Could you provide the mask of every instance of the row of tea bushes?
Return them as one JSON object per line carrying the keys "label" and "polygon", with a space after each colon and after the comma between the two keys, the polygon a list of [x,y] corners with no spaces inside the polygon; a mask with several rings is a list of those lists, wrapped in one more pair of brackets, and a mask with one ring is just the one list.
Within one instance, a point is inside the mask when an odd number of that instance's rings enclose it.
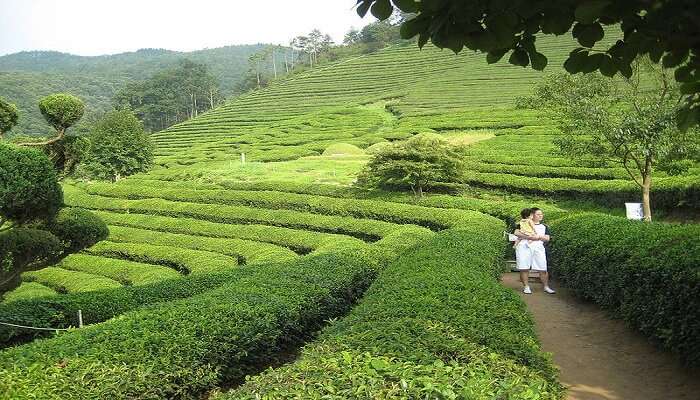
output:
{"label": "row of tea bushes", "polygon": [[556,232],[551,243],[551,252],[554,274],[579,297],[594,301],[665,347],[679,354],[690,365],[700,366],[700,226],[695,224],[683,225],[629,221],[624,218],[597,214],[582,214],[559,219],[551,224],[552,231]]}
{"label": "row of tea bushes", "polygon": [[532,321],[518,295],[497,282],[501,270],[503,247],[501,221],[472,212],[461,226],[438,233],[430,240],[408,251],[382,271],[362,300],[348,316],[326,328],[317,341],[305,347],[298,361],[247,379],[244,385],[217,398],[236,399],[326,398],[331,399],[360,398],[467,398],[558,399],[562,393],[554,366],[540,350]]}
{"label": "row of tea bushes", "polygon": [[361,242],[359,239],[344,235],[309,231],[256,224],[225,224],[206,221],[190,218],[178,218],[139,214],[128,214],[103,211],[93,212],[101,218],[112,227],[120,226],[144,229],[154,231],[185,234],[212,237],[249,240],[261,243],[269,243],[288,248],[300,254],[307,254],[325,245],[342,241],[357,243]]}
{"label": "row of tea bushes", "polygon": [[157,198],[172,201],[209,204],[238,205],[266,209],[286,209],[325,215],[347,216],[405,224],[414,224],[428,227],[435,230],[443,229],[451,225],[459,217],[459,211],[430,208],[405,204],[396,204],[379,201],[321,196],[317,195],[292,193],[279,190],[261,190],[249,191],[229,189],[225,190],[169,188],[163,184],[150,186],[142,181],[133,183],[125,182],[118,185],[94,184],[82,186],[88,194],[125,199],[144,199]]}
{"label": "row of tea bushes", "polygon": [[21,279],[25,282],[36,282],[48,287],[59,293],[72,293],[101,290],[122,287],[121,283],[106,277],[78,271],[73,271],[55,267],[46,267],[36,271],[24,272]]}
{"label": "row of tea bushes", "polygon": [[212,252],[236,258],[238,264],[249,264],[287,260],[298,256],[293,251],[283,247],[271,244],[239,239],[203,237],[190,234],[169,233],[129,227],[111,226],[108,240],[113,242],[142,243],[161,246],[167,246],[182,249],[188,249]]}
{"label": "row of tea bushes", "polygon": [[[241,268],[228,272],[225,282],[217,288],[185,299],[146,306],[106,322],[90,326],[52,338],[4,350],[0,354],[0,397],[54,399],[79,398],[200,398],[203,392],[224,381],[238,380],[283,356],[286,350],[309,338],[325,321],[345,313],[373,280],[380,266],[370,246],[362,245],[325,251],[284,263],[266,264],[251,268]],[[176,280],[180,287],[185,280]]]}
{"label": "row of tea bushes", "polygon": [[211,222],[241,224],[260,224],[320,232],[342,234],[369,241],[377,241],[402,225],[388,222],[339,216],[314,214],[292,210],[278,210],[262,209],[250,207],[215,204],[208,204],[166,200],[157,198],[137,200],[118,199],[86,194],[76,187],[65,186],[66,202],[74,206],[96,210],[164,216],[193,218]]}
{"label": "row of tea bushes", "polygon": [[154,264],[148,264],[131,261],[112,258],[108,258],[79,253],[70,255],[61,261],[57,266],[63,269],[82,272],[109,278],[119,282],[123,285],[132,286],[144,285],[157,282],[166,279],[180,278],[182,274],[171,268]]}
{"label": "row of tea bushes", "polygon": [[209,251],[195,250],[162,245],[156,245],[145,243],[138,243],[103,241],[84,251],[88,254],[96,255],[104,257],[122,259],[144,263],[165,266],[177,271],[184,275],[219,271],[234,268],[238,265],[238,258],[233,257]]}
{"label": "row of tea bushes", "polygon": [[[621,205],[625,202],[638,201],[641,197],[641,189],[634,182],[626,180],[598,180],[530,177],[493,173],[484,173],[471,171],[463,178],[463,182],[470,185],[489,188],[496,188],[514,192],[550,197],[583,199],[597,202],[604,205],[617,204]],[[666,209],[672,208],[680,205],[693,208],[700,208],[700,181],[697,176],[682,176],[656,179],[652,187],[651,198],[653,206]]]}

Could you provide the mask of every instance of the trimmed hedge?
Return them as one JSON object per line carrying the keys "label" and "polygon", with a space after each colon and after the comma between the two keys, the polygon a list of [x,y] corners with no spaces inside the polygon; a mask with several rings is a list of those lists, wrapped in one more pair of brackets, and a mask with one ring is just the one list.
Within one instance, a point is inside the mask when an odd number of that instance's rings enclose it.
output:
{"label": "trimmed hedge", "polygon": [[[100,322],[151,303],[170,301],[193,296],[221,285],[254,270],[249,268],[237,268],[211,273],[188,275],[178,279],[167,279],[156,283],[135,287],[62,295],[44,299],[33,299],[19,300],[11,304],[0,305],[0,320],[23,325],[64,328],[77,325],[76,314],[79,309],[83,311],[85,323],[90,324]],[[343,249],[371,255],[381,263],[386,263],[406,249],[435,233],[425,228],[404,226],[372,246],[360,241],[332,241],[316,249],[314,254],[331,253]],[[24,342],[50,334],[42,331],[30,331],[0,326],[0,348],[13,344]],[[102,260],[111,261],[118,265],[127,261],[100,257]]]}
{"label": "trimmed hedge", "polygon": [[185,234],[168,233],[128,227],[112,226],[109,240],[115,242],[141,243],[187,249],[199,250],[217,253],[237,258],[238,264],[248,264],[266,262],[282,261],[297,257],[296,253],[286,248],[270,244],[238,239],[204,237]]}
{"label": "trimmed hedge", "polygon": [[552,272],[578,296],[596,302],[666,348],[679,354],[684,361],[691,365],[700,366],[700,240],[700,225],[676,225],[660,223],[645,223],[599,214],[581,214],[554,221],[550,226],[556,233],[551,242]]}
{"label": "trimmed hedge", "polygon": [[180,278],[181,274],[170,268],[158,265],[141,263],[124,260],[94,256],[86,254],[73,254],[62,260],[57,266],[63,269],[83,272],[106,277],[119,282],[123,285],[141,285],[153,283],[166,279]]}
{"label": "trimmed hedge", "polygon": [[219,288],[190,298],[146,307],[101,324],[90,326],[49,339],[5,350],[0,353],[0,398],[134,398],[149,399],[172,398],[199,398],[207,390],[225,380],[237,380],[275,360],[288,348],[306,339],[327,320],[345,313],[375,277],[378,266],[373,257],[356,250],[318,254],[286,263],[261,266],[230,274],[229,281]]}
{"label": "trimmed hedge", "polygon": [[146,186],[142,184],[128,184],[125,180],[124,184],[117,185],[99,184],[84,185],[86,192],[95,195],[135,200],[155,198],[179,202],[213,204],[236,205],[268,209],[287,209],[326,215],[349,216],[405,224],[416,224],[436,230],[444,229],[452,225],[458,218],[460,212],[453,210],[424,207],[407,204],[398,204],[371,200],[331,197],[266,190],[245,191],[241,190],[171,189],[163,186]]}
{"label": "trimmed hedge", "polygon": [[29,264],[36,263],[50,262],[58,258],[63,254],[64,248],[60,240],[53,234],[44,230],[18,227],[0,232],[0,277],[20,271]]}
{"label": "trimmed hedge", "polygon": [[467,398],[558,399],[563,393],[558,381],[556,370],[546,355],[541,353],[533,325],[525,306],[516,293],[500,285],[497,280],[501,270],[503,247],[501,221],[472,212],[469,223],[437,234],[434,238],[407,252],[381,272],[362,300],[348,316],[324,329],[318,341],[306,346],[297,362],[249,378],[245,385],[220,397],[226,399],[330,398]]}
{"label": "trimmed hedge", "polygon": [[71,293],[91,291],[106,289],[117,288],[122,286],[119,282],[105,277],[77,271],[72,271],[54,267],[47,267],[40,270],[22,273],[22,280],[26,282],[37,282],[54,290],[59,293]]}
{"label": "trimmed hedge", "polygon": [[183,217],[178,218],[139,214],[128,214],[103,211],[94,212],[111,226],[123,226],[164,232],[188,234],[202,236],[252,240],[257,242],[268,243],[286,247],[300,254],[306,254],[322,246],[343,241],[347,242],[360,243],[359,239],[344,235],[316,232],[264,225],[246,224],[224,224]]}
{"label": "trimmed hedge", "polygon": [[245,223],[262,224],[324,232],[344,234],[369,241],[376,241],[397,229],[401,225],[388,222],[337,216],[330,216],[307,213],[290,210],[271,210],[248,207],[213,204],[205,204],[171,201],[161,199],[125,200],[85,194],[70,186],[65,186],[64,190],[68,195],[66,201],[75,206],[94,209],[165,216],[194,218],[221,223],[233,223],[238,224]]}
{"label": "trimmed hedge", "polygon": [[58,213],[55,218],[49,225],[49,230],[64,241],[69,252],[74,252],[93,245],[98,242],[107,238],[109,231],[105,223],[97,216],[93,213],[87,210],[74,208],[63,208]]}
{"label": "trimmed hedge", "polygon": [[[531,203],[520,201],[496,201],[485,199],[436,194],[429,194],[422,199],[417,200],[412,195],[400,193],[389,193],[381,191],[352,187],[324,184],[311,184],[283,181],[246,182],[240,181],[222,181],[221,186],[232,190],[253,191],[279,191],[288,193],[307,194],[322,196],[342,198],[356,198],[395,203],[405,203],[434,208],[446,208],[476,211],[495,216],[509,222],[513,222],[514,216],[518,215],[523,208],[532,207]],[[214,189],[218,186],[210,184],[190,183],[183,184],[182,182],[141,179],[130,178],[131,183],[141,183],[147,186],[167,185],[169,187],[182,187],[191,188]],[[551,219],[565,214],[565,211],[553,205],[543,205],[542,207]]]}
{"label": "trimmed hedge", "polygon": [[162,265],[173,269],[184,275],[218,271],[236,267],[238,263],[238,259],[218,253],[207,251],[187,249],[161,245],[153,245],[145,243],[135,243],[103,241],[84,251],[88,253],[105,257],[129,260],[144,263]]}
{"label": "trimmed hedge", "polygon": [[2,299],[4,304],[6,304],[15,301],[43,297],[57,295],[56,291],[50,288],[35,282],[22,282],[19,287],[4,295]]}
{"label": "trimmed hedge", "polygon": [[[632,180],[601,180],[529,177],[492,173],[483,173],[470,171],[463,179],[464,183],[471,185],[490,188],[499,188],[514,192],[547,196],[581,199],[587,199],[604,205],[617,204],[621,205],[625,202],[638,201],[641,197],[641,190]],[[652,207],[667,209],[679,206],[694,208],[700,208],[700,179],[696,176],[683,176],[679,177],[658,178],[654,180],[651,193]]]}

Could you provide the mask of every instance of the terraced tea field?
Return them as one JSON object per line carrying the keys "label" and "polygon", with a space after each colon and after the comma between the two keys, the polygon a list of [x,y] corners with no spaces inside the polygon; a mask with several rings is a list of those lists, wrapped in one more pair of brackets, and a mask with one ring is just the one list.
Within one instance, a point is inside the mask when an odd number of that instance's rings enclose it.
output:
{"label": "terraced tea field", "polygon": [[[542,74],[504,64],[486,65],[481,54],[453,54],[427,46],[422,52],[409,43],[304,72],[233,100],[193,119],[151,136],[157,145],[156,169],[112,184],[93,182],[65,182],[65,204],[93,211],[110,226],[108,239],[42,270],[25,272],[21,286],[6,295],[0,305],[0,322],[62,329],[77,326],[76,313],[81,310],[86,327],[58,335],[0,325],[0,343],[7,348],[0,359],[0,395],[14,398],[157,398],[261,398],[319,397],[403,398],[445,387],[480,398],[498,397],[556,399],[562,394],[552,362],[542,353],[524,304],[512,291],[497,284],[504,257],[503,229],[525,206],[541,205],[550,220],[576,210],[567,199],[585,200],[616,210],[639,195],[620,167],[605,165],[580,165],[552,154],[556,126],[538,111],[514,109],[515,97],[528,94]],[[366,190],[350,186],[374,149],[386,142],[401,140],[429,131],[468,146],[462,196],[432,193],[420,201],[405,193]],[[700,207],[700,169],[696,166],[685,175],[656,179],[655,206],[670,209],[680,205],[695,211]],[[544,38],[540,42],[555,70],[565,57],[566,39]],[[217,395],[210,389],[235,386],[235,391]],[[286,366],[258,374],[267,367],[287,362]],[[305,344],[299,357],[289,360]]]}

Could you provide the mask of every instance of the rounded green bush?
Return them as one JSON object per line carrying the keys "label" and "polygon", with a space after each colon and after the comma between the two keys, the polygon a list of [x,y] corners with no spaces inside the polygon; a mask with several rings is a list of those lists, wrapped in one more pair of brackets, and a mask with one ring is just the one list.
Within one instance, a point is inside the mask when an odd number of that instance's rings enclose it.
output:
{"label": "rounded green bush", "polygon": [[62,239],[71,252],[79,250],[90,246],[102,240],[106,239],[109,233],[107,226],[98,216],[91,212],[83,209],[73,208],[65,208],[60,210],[55,219],[50,226],[50,230],[57,236]]}
{"label": "rounded green bush", "polygon": [[39,108],[46,121],[61,134],[68,128],[76,123],[83,116],[85,109],[84,103],[78,98],[69,94],[59,93],[44,97],[39,104]]}
{"label": "rounded green bush", "polygon": [[346,143],[337,143],[329,145],[322,153],[324,156],[341,155],[364,155],[365,151],[358,147],[354,145]]}
{"label": "rounded green bush", "polygon": [[18,270],[33,262],[53,259],[58,257],[62,252],[63,247],[59,239],[50,232],[42,230],[17,227],[1,232],[0,233],[0,276],[5,273],[13,273]]}
{"label": "rounded green bush", "polygon": [[42,151],[9,145],[0,143],[0,218],[13,221],[20,224],[26,222],[39,219],[50,219],[56,213],[63,202],[63,192],[58,182],[56,173],[51,162]]}
{"label": "rounded green bush", "polygon": [[365,149],[365,153],[372,155],[376,154],[384,150],[388,147],[391,146],[391,142],[379,142],[374,144],[373,144],[368,147]]}

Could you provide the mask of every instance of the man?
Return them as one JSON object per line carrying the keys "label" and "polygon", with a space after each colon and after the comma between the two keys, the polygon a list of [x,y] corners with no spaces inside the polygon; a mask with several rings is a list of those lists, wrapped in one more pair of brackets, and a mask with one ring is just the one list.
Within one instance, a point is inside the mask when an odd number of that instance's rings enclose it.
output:
{"label": "man", "polygon": [[518,229],[513,233],[518,237],[522,239],[515,248],[517,267],[520,272],[520,279],[523,285],[523,292],[527,294],[532,293],[528,280],[530,270],[537,271],[544,286],[544,291],[549,294],[553,294],[556,292],[548,286],[549,280],[547,269],[547,261],[545,243],[550,241],[550,236],[548,227],[541,222],[544,217],[542,210],[536,207],[531,209],[531,219],[534,224],[535,234],[529,234]]}

